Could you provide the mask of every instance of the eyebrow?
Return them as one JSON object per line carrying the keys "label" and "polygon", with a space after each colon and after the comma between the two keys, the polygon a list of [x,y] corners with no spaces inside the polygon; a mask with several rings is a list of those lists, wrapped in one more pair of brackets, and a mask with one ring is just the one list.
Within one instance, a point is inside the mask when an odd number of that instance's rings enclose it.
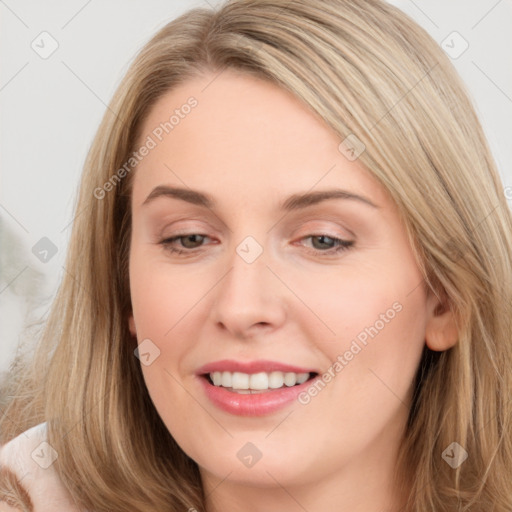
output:
{"label": "eyebrow", "polygon": [[[332,189],[321,191],[309,192],[291,195],[280,205],[280,209],[284,211],[290,211],[297,210],[312,206],[324,201],[335,199],[354,200],[375,208],[380,208],[368,198],[343,189]],[[146,205],[154,200],[161,197],[165,197],[177,199],[196,205],[205,207],[209,209],[214,209],[216,205],[215,201],[212,197],[205,193],[187,188],[173,187],[161,185],[154,188],[142,204]]]}

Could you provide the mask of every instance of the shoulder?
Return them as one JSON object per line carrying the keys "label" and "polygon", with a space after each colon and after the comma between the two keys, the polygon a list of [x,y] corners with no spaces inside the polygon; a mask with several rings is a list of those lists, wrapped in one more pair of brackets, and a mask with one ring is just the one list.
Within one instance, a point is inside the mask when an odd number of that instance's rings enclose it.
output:
{"label": "shoulder", "polygon": [[[47,441],[47,427],[45,422],[24,432],[0,448],[0,499],[6,500],[0,503],[0,512],[4,510],[2,507],[6,501],[11,506],[24,504],[23,510],[33,510],[33,512],[59,512],[63,510],[71,512],[80,512],[63,486],[55,470],[54,464],[59,455]],[[8,500],[1,494],[12,493],[12,501]],[[5,508],[7,512],[13,509]]]}

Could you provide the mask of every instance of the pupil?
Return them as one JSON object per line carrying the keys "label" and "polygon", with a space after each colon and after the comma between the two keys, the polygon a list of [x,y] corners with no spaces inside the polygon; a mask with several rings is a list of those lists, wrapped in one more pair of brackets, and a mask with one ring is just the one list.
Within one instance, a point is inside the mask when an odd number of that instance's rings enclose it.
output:
{"label": "pupil", "polygon": [[[192,240],[192,245],[194,245],[194,239],[197,237],[201,237],[201,235],[186,235],[188,236],[184,237],[184,241],[187,243],[183,244],[188,247],[188,241]],[[197,244],[197,239],[196,242]],[[199,241],[200,243],[200,240]]]}
{"label": "pupil", "polygon": [[323,236],[314,237],[321,241],[320,242],[321,244],[325,244],[326,242],[325,243],[326,238],[328,240],[333,240],[329,237],[325,236],[321,235]]}

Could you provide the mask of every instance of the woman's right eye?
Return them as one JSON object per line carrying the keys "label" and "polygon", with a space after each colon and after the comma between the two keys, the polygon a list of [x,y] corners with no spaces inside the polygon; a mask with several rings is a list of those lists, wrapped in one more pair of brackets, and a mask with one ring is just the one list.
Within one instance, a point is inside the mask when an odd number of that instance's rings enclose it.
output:
{"label": "woman's right eye", "polygon": [[[184,234],[164,239],[160,243],[165,249],[171,252],[180,254],[193,252],[196,249],[201,247],[201,245],[197,246],[198,241],[201,242],[206,238],[209,238],[205,235],[193,233],[191,234]],[[178,240],[182,241],[181,244],[181,248],[174,245]]]}

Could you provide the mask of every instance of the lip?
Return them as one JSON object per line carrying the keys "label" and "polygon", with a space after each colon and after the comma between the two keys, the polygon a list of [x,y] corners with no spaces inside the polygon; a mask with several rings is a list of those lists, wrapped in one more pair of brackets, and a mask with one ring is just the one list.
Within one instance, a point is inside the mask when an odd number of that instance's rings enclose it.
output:
{"label": "lip", "polygon": [[250,374],[262,372],[269,372],[276,371],[300,373],[318,373],[318,370],[314,369],[295,366],[274,361],[266,360],[245,361],[225,360],[220,360],[215,362],[209,363],[199,368],[196,373],[198,376],[216,371],[242,372]]}
{"label": "lip", "polygon": [[[197,371],[196,375],[207,398],[218,408],[225,412],[239,416],[262,416],[271,414],[286,407],[296,401],[299,394],[306,390],[320,376],[318,371],[272,361],[259,360],[259,361],[244,362],[228,360],[223,360],[204,365]],[[211,384],[204,375],[216,371],[241,372],[251,374],[261,372],[269,372],[276,371],[300,373],[317,373],[318,375],[302,384],[253,394],[242,394],[230,391],[225,388]]]}

